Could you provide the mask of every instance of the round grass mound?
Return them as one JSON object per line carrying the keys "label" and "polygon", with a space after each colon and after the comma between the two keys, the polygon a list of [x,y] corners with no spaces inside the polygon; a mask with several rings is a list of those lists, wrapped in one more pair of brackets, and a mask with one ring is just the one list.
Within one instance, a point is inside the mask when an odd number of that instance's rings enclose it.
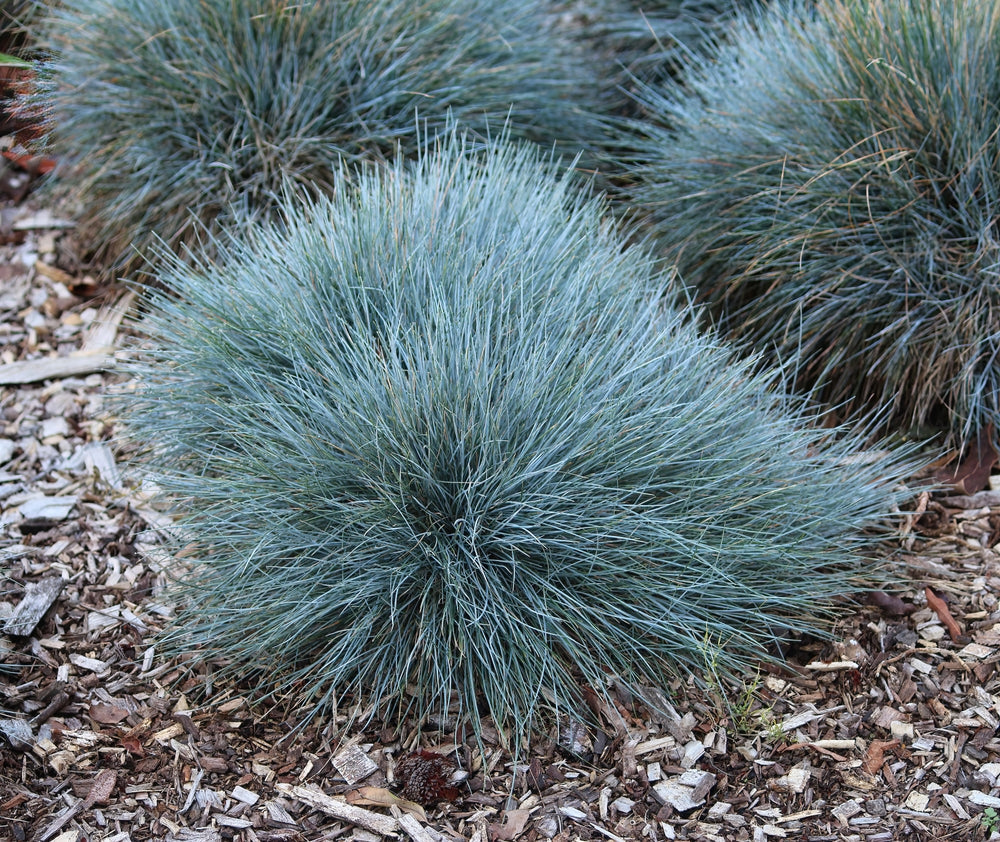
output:
{"label": "round grass mound", "polygon": [[46,80],[35,100],[49,115],[54,150],[68,162],[65,189],[81,204],[82,243],[95,248],[95,257],[122,273],[143,265],[139,256],[158,236],[174,246],[196,242],[203,225],[215,230],[230,221],[272,212],[289,186],[322,192],[335,190],[338,161],[394,155],[396,145],[413,154],[424,131],[435,134],[450,118],[485,136],[508,125],[512,134],[558,150],[569,158],[600,143],[599,86],[585,55],[555,33],[542,5],[511,0],[337,0],[241,0],[63,0],[40,27],[40,40],[53,56],[42,68]]}
{"label": "round grass mound", "polygon": [[523,736],[541,708],[579,711],[585,685],[603,693],[610,672],[634,688],[710,664],[724,673],[770,653],[769,645],[790,633],[822,630],[836,598],[877,577],[872,527],[893,508],[893,481],[908,470],[897,450],[857,459],[861,436],[816,429],[800,403],[781,395],[774,373],[759,373],[695,327],[686,311],[662,304],[670,279],[602,219],[603,203],[581,197],[563,171],[529,151],[498,143],[474,152],[453,133],[415,163],[362,169],[351,190],[287,212],[287,224],[263,224],[217,246],[218,258],[166,268],[140,327],[153,346],[135,360],[138,388],[120,404],[131,440],[148,446],[146,469],[177,506],[179,543],[191,568],[179,582],[181,611],[167,641],[174,651],[194,652],[265,694],[289,695],[316,712],[349,694],[398,700],[401,712],[443,712],[455,699],[476,730],[485,716]]}
{"label": "round grass mound", "polygon": [[666,87],[645,92],[645,105],[654,118],[641,129],[632,196],[649,214],[656,234],[684,277],[712,307],[724,331],[797,364],[799,384],[828,402],[856,409],[887,406],[886,430],[934,425],[960,448],[1000,425],[1000,247],[997,224],[1000,179],[1000,5],[972,0],[826,0],[804,8],[783,3],[762,16],[744,18],[731,35],[732,44],[687,74],[687,95]]}

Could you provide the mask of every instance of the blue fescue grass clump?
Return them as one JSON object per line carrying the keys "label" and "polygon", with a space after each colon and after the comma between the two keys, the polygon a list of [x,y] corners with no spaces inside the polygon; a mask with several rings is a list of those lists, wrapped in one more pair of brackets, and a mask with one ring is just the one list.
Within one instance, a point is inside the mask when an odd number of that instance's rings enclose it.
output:
{"label": "blue fescue grass clump", "polygon": [[936,427],[959,448],[1000,427],[1000,241],[997,224],[1000,178],[1000,5],[976,0],[827,0],[805,6],[781,4],[762,16],[745,18],[731,36],[733,43],[687,74],[687,94],[665,87],[647,90],[644,99],[651,120],[641,129],[632,197],[647,210],[665,249],[730,334],[797,363],[800,384],[831,403],[855,408],[888,405],[886,428]]}
{"label": "blue fescue grass clump", "polygon": [[392,156],[398,144],[406,154],[416,152],[419,125],[434,133],[450,119],[484,135],[508,125],[512,134],[568,155],[598,148],[603,131],[598,81],[585,54],[555,32],[543,5],[510,0],[342,0],[67,0],[56,5],[40,30],[41,42],[51,53],[37,105],[49,111],[53,149],[68,162],[65,188],[81,204],[82,242],[95,247],[97,257],[121,271],[141,266],[138,256],[158,236],[174,246],[195,242],[200,225],[216,230],[230,221],[271,214],[289,184],[319,192],[335,191],[339,160]]}
{"label": "blue fescue grass clump", "polygon": [[181,612],[167,643],[223,664],[222,672],[320,711],[349,694],[397,700],[400,712],[438,713],[456,701],[478,731],[485,716],[523,736],[541,709],[579,710],[585,684],[602,693],[609,672],[635,687],[711,663],[721,671],[738,669],[786,633],[822,629],[834,599],[877,577],[872,528],[893,506],[893,485],[908,470],[898,451],[857,458],[861,437],[814,428],[804,406],[782,395],[778,375],[758,372],[694,326],[687,310],[662,303],[672,281],[604,221],[602,202],[584,198],[564,171],[531,151],[499,143],[475,151],[454,132],[416,162],[361,169],[349,190],[288,211],[286,224],[263,224],[217,246],[216,260],[173,261],[151,293],[141,329],[153,346],[135,361],[138,389],[120,404],[129,436],[148,447],[146,467],[178,508],[178,536],[192,569],[180,581]]}

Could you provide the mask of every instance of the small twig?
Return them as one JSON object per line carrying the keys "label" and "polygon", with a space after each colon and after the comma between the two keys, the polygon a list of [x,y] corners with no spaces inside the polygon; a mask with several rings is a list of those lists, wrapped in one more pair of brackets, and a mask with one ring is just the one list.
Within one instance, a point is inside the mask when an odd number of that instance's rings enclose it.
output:
{"label": "small twig", "polygon": [[194,770],[194,773],[188,795],[183,806],[179,812],[182,815],[190,809],[195,799],[196,792],[204,773],[201,768]]}
{"label": "small twig", "polygon": [[408,835],[413,842],[439,842],[441,836],[433,834],[426,829],[412,816],[403,812],[397,805],[391,805],[390,812],[404,832]]}
{"label": "small twig", "polygon": [[278,791],[297,799],[308,805],[333,817],[386,836],[397,837],[401,824],[394,818],[376,813],[331,797],[314,785],[293,785],[279,783],[275,785]]}
{"label": "small twig", "polygon": [[825,747],[814,742],[799,742],[781,746],[779,751],[783,752],[805,748],[811,749],[838,762],[847,762],[848,758],[838,754]]}
{"label": "small twig", "polygon": [[63,691],[59,691],[49,704],[35,715],[31,722],[33,726],[38,727],[63,708],[70,700],[70,695]]}
{"label": "small twig", "polygon": [[84,801],[81,799],[58,815],[38,836],[39,842],[46,842],[53,837],[69,822],[84,809]]}

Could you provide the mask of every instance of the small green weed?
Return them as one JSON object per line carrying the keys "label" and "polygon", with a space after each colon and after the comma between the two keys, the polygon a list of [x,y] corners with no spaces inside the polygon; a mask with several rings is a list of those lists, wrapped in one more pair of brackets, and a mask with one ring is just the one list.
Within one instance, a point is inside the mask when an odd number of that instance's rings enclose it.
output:
{"label": "small green weed", "polygon": [[768,741],[778,746],[786,744],[789,740],[789,736],[782,726],[780,722],[774,719],[773,715],[769,717],[765,716],[761,718],[761,723],[766,727],[766,737]]}
{"label": "small green weed", "polygon": [[754,679],[743,684],[733,701],[729,702],[728,696],[723,696],[727,703],[730,720],[737,733],[744,734],[749,732],[753,712],[758,706],[759,674],[756,674]]}
{"label": "small green weed", "polygon": [[720,643],[706,637],[702,644],[703,666],[701,672],[705,685],[705,690],[714,707],[717,719],[721,722],[726,721],[737,733],[747,735],[754,732],[754,712],[759,708],[758,695],[760,684],[760,670],[755,672],[752,679],[735,682],[720,670],[719,655],[723,648]]}

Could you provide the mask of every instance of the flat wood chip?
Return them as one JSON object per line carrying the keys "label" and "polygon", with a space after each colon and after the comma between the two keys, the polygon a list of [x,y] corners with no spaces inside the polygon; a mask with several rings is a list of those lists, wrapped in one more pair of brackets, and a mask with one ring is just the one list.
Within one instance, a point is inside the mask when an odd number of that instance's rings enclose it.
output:
{"label": "flat wood chip", "polygon": [[115,358],[111,350],[106,348],[102,350],[75,352],[65,356],[49,357],[32,360],[17,361],[0,366],[0,385],[17,385],[93,373],[108,370],[115,366]]}
{"label": "flat wood chip", "polygon": [[27,583],[23,597],[3,626],[3,633],[15,636],[26,636],[31,634],[35,627],[57,598],[64,586],[64,580],[60,577],[49,577],[38,582]]}

